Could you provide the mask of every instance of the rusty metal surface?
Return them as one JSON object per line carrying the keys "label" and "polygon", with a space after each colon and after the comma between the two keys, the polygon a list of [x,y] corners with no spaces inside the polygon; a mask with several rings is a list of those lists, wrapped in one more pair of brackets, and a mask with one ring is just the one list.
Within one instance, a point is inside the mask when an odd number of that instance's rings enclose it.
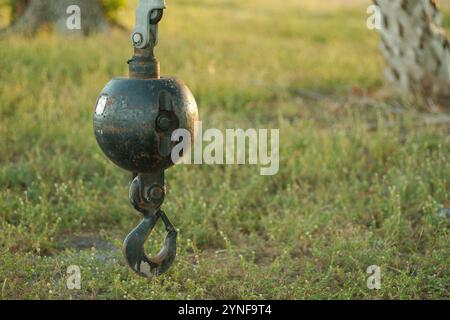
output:
{"label": "rusty metal surface", "polygon": [[[173,165],[170,152],[174,144],[171,140],[172,131],[181,128],[193,131],[195,122],[198,118],[196,103],[188,88],[179,81],[173,78],[141,80],[129,79],[113,79],[101,92],[94,115],[94,132],[99,145],[108,158],[120,167],[131,172],[148,173],[158,170],[164,170]],[[163,116],[171,120],[169,127],[164,130],[159,129],[158,121]]]}

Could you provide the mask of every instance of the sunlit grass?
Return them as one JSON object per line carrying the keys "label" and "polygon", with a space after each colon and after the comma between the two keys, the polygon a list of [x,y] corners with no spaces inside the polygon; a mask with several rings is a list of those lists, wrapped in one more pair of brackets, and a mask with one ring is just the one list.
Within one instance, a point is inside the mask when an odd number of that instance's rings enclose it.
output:
{"label": "sunlit grass", "polygon": [[[367,1],[296,1],[261,0],[205,1],[171,0],[160,30],[160,43],[157,50],[164,74],[182,78],[194,91],[205,127],[281,128],[281,163],[279,175],[263,178],[255,166],[178,166],[168,171],[168,195],[164,208],[180,231],[178,260],[167,275],[149,281],[135,277],[126,267],[120,252],[121,241],[138,221],[128,202],[128,174],[111,164],[98,149],[92,130],[92,109],[98,94],[110,77],[127,75],[126,61],[132,54],[128,33],[117,31],[84,39],[42,34],[33,39],[7,37],[0,39],[0,241],[0,285],[2,298],[166,299],[181,298],[243,299],[386,298],[448,298],[449,269],[448,220],[441,212],[450,207],[449,126],[429,125],[413,106],[366,97],[360,99],[348,93],[378,90],[381,86],[383,62],[378,51],[378,36],[365,28]],[[82,272],[82,291],[68,291],[65,286],[67,266],[80,265]],[[366,288],[366,268],[372,264],[382,267],[382,291],[371,291]],[[93,250],[81,247],[77,238],[100,240],[106,247]],[[149,251],[156,252],[164,236],[162,227],[150,238]],[[132,6],[122,13],[123,23],[132,28]]]}

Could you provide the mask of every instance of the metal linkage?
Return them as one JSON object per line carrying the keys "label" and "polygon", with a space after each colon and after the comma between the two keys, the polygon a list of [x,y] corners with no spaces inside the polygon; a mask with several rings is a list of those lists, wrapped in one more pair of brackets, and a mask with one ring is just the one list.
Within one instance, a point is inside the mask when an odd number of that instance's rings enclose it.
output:
{"label": "metal linkage", "polygon": [[141,0],[136,12],[136,26],[131,37],[135,52],[133,58],[128,61],[130,68],[130,78],[137,79],[158,79],[160,75],[160,65],[154,55],[154,48],[158,41],[158,25],[162,18],[165,7],[165,0]]}
{"label": "metal linkage", "polygon": [[146,47],[150,44],[154,47],[158,41],[158,24],[163,16],[163,10],[166,8],[164,0],[141,0],[138,6],[136,13],[136,25],[134,30],[132,34],[132,41],[135,48],[142,49]]}

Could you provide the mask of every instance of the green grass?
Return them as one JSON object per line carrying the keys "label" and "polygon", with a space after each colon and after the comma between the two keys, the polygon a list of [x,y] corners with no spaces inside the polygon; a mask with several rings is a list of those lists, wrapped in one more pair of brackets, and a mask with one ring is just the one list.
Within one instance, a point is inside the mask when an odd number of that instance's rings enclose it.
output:
{"label": "green grass", "polygon": [[[157,51],[164,74],[177,75],[194,90],[205,127],[232,128],[281,128],[281,162],[279,175],[263,178],[255,166],[178,166],[168,171],[168,195],[164,208],[180,231],[178,257],[172,269],[162,277],[149,280],[138,278],[127,269],[119,251],[124,237],[139,220],[127,201],[129,174],[117,168],[103,156],[94,139],[91,116],[97,95],[110,78],[126,74],[126,60],[132,55],[127,33],[116,32],[84,39],[42,35],[32,39],[0,38],[0,292],[2,299],[70,299],[173,299],[177,298],[238,299],[310,299],[449,298],[450,269],[449,220],[438,213],[450,206],[449,126],[424,122],[430,115],[405,102],[354,96],[351,92],[376,90],[381,87],[383,62],[377,49],[378,36],[365,28],[367,2],[356,0],[344,6],[335,0],[326,5],[313,1],[249,1],[204,1],[173,0],[160,28],[161,41]],[[366,288],[366,268],[372,264],[382,267],[382,290],[372,292]],[[82,290],[66,290],[67,266],[80,265],[82,273]],[[164,234],[161,225],[149,241],[149,251],[154,252],[160,247]],[[303,93],[316,91],[318,99]]]}

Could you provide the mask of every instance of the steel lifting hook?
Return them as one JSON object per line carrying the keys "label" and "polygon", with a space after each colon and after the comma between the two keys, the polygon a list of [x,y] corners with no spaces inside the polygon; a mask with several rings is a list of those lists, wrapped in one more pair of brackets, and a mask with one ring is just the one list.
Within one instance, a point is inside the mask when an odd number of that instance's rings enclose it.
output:
{"label": "steel lifting hook", "polygon": [[[187,130],[194,139],[195,135],[195,123],[198,119],[197,105],[191,92],[184,83],[173,77],[160,77],[160,65],[153,52],[158,38],[158,24],[162,17],[165,6],[165,0],[141,0],[136,13],[136,27],[132,34],[132,40],[134,48],[134,55],[129,61],[129,78],[116,78],[110,81],[99,95],[94,113],[94,130],[97,141],[102,150],[108,158],[121,168],[134,173],[129,195],[132,206],[143,215],[143,219],[139,224],[125,239],[123,249],[126,262],[134,272],[145,277],[161,275],[169,269],[175,260],[177,245],[177,232],[166,215],[161,209],[165,196],[164,172],[179,160],[171,155],[177,142],[172,140],[173,133],[178,129]],[[167,233],[163,248],[157,255],[150,257],[145,252],[144,244],[160,219],[164,223]],[[195,141],[186,141],[190,146]]]}
{"label": "steel lifting hook", "polygon": [[[133,206],[136,210],[142,213],[144,217],[140,224],[128,235],[124,242],[123,251],[127,262],[131,269],[141,276],[150,277],[153,275],[160,275],[167,271],[174,262],[176,255],[176,248],[177,232],[166,215],[160,208],[164,200],[164,172],[154,175],[147,174],[143,175],[137,175],[132,182],[130,188],[130,199]],[[144,249],[145,242],[160,218],[164,223],[167,233],[163,248],[155,257],[148,257]]]}

